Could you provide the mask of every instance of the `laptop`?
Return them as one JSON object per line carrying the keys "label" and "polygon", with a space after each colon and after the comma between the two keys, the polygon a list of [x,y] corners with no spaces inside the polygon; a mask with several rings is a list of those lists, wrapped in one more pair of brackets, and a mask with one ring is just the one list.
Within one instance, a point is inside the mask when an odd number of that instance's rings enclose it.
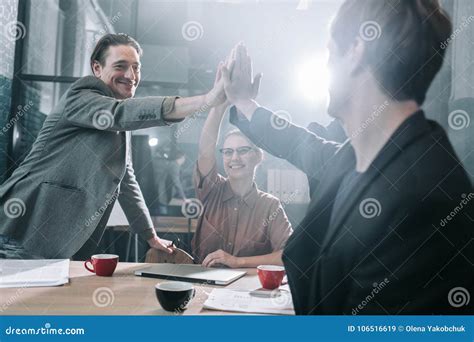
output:
{"label": "laptop", "polygon": [[184,281],[199,282],[205,282],[212,285],[227,285],[244,276],[247,272],[243,271],[239,271],[228,269],[207,268],[199,265],[185,264],[177,264],[160,263],[135,271],[135,275],[140,276]]}

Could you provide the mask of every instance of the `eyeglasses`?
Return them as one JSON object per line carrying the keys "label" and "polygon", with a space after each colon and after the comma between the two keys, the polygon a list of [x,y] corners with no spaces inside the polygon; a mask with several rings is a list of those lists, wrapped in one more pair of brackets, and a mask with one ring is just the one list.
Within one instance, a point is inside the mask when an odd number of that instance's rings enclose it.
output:
{"label": "eyeglasses", "polygon": [[235,150],[231,148],[222,148],[219,150],[223,155],[226,158],[230,158],[233,156],[234,152],[237,152],[238,156],[241,157],[246,155],[255,148],[251,147],[252,146],[243,146],[235,149]]}

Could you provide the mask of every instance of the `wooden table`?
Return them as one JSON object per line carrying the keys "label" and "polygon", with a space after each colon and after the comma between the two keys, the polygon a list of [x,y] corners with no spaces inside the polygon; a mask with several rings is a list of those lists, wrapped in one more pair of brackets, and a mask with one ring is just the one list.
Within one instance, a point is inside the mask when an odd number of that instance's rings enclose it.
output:
{"label": "wooden table", "polygon": [[[85,269],[82,262],[76,261],[70,261],[70,283],[63,286],[36,288],[12,288],[0,289],[0,315],[176,315],[176,313],[164,311],[156,299],[154,288],[155,284],[166,280],[134,276],[134,271],[152,264],[140,263],[120,263],[112,277],[98,277]],[[212,315],[233,314],[228,312],[214,311],[203,309],[203,305],[212,288],[222,288],[224,287],[195,283],[196,297],[190,302],[184,315]],[[255,269],[243,269],[248,274],[225,288],[236,289],[255,290],[261,287]]]}

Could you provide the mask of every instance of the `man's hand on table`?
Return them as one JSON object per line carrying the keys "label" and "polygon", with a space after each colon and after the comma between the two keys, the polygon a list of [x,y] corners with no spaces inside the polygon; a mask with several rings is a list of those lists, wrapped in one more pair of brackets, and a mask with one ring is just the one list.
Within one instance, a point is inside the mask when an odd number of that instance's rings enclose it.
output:
{"label": "man's hand on table", "polygon": [[240,267],[240,260],[239,258],[232,255],[223,251],[223,250],[220,249],[207,255],[205,259],[203,260],[202,265],[202,266],[207,267],[211,267],[219,265],[223,265],[227,266],[231,268],[236,268]]}

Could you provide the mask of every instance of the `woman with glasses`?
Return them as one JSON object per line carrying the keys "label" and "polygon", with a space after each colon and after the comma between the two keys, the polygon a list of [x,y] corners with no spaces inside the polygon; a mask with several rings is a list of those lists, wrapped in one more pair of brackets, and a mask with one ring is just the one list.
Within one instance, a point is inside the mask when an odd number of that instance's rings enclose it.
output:
{"label": "woman with glasses", "polygon": [[[279,200],[275,197],[259,190],[254,182],[255,171],[263,156],[263,151],[255,146],[239,130],[231,131],[225,137],[221,151],[226,178],[217,172],[215,153],[220,125],[228,103],[211,109],[203,128],[200,139],[198,160],[194,174],[194,180],[197,197],[203,204],[203,212],[199,219],[197,230],[192,242],[193,252],[196,259],[206,267],[225,266],[233,268],[244,267],[255,267],[262,264],[282,265],[281,255],[283,247],[292,231],[291,226]],[[220,77],[220,71],[217,72],[216,83]]]}

